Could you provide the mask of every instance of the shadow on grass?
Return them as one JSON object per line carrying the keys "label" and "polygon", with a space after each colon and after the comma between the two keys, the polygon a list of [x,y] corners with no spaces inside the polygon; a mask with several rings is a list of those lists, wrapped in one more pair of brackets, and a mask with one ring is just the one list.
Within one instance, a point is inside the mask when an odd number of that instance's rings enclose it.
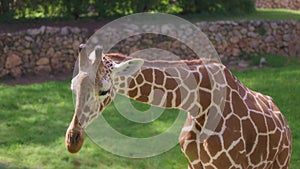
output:
{"label": "shadow on grass", "polygon": [[[103,113],[103,115],[106,120],[110,126],[120,133],[130,137],[141,138],[145,138],[157,135],[162,133],[172,126],[176,119],[180,111],[175,109],[157,108],[159,107],[152,108],[150,112],[146,112],[150,109],[150,106],[144,103],[138,102],[130,99],[130,103],[133,109],[129,108],[125,106],[123,108],[119,106],[128,104],[128,102],[124,100],[129,99],[124,96],[119,95],[118,101],[122,101],[118,103],[118,109],[114,103],[114,101]],[[131,111],[137,111],[141,117],[142,121],[145,120],[145,122],[136,122],[129,118],[122,115],[127,114],[131,114],[129,113],[135,114]],[[153,121],[147,121],[153,118]],[[122,110],[124,112],[118,112]]]}
{"label": "shadow on grass", "polygon": [[[72,95],[70,91],[68,82],[49,82],[51,83],[37,84],[26,86],[18,86],[14,87],[8,86],[0,86],[1,93],[0,94],[0,125],[1,129],[0,138],[0,144],[4,146],[19,144],[37,144],[48,145],[60,137],[63,137],[73,115],[74,107],[72,101]],[[113,104],[107,108],[103,114],[112,127],[114,128],[119,132],[132,137],[147,137],[159,134],[168,129],[173,123],[178,115],[179,110],[167,109],[162,111],[164,111],[160,117],[153,122],[147,123],[139,123],[133,122],[123,117],[118,111]],[[134,107],[141,110],[146,110],[150,107],[144,104],[132,101]]]}
{"label": "shadow on grass", "polygon": [[18,167],[6,166],[5,164],[1,164],[0,162],[0,169],[28,169],[30,168],[25,166],[23,167]]}
{"label": "shadow on grass", "polygon": [[0,139],[1,137],[0,143],[2,146],[16,144],[41,144],[46,145],[54,141],[59,137],[64,136],[66,130],[69,122],[71,121],[73,107],[70,90],[67,87],[66,82],[51,82],[43,84],[27,86],[18,86],[14,87],[6,86],[0,86],[1,93],[0,94],[0,124],[1,128]]}

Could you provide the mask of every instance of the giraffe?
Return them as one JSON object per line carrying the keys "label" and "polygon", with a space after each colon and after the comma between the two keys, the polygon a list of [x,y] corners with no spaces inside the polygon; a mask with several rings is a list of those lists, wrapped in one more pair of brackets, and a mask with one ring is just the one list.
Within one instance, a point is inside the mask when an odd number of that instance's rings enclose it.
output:
{"label": "giraffe", "polygon": [[[179,137],[179,141],[182,152],[187,160],[189,169],[214,168],[268,168],[272,169],[283,168],[289,168],[292,144],[290,128],[283,116],[271,97],[262,94],[251,90],[243,85],[223,64],[217,62],[201,60],[161,61],[150,61],[129,57],[119,54],[103,54],[101,47],[96,47],[89,55],[84,47],[79,54],[79,73],[72,80],[71,89],[76,95],[76,101],[75,112],[71,123],[66,133],[65,141],[68,151],[74,154],[80,150],[84,139],[84,130],[113,100],[117,93],[145,103],[161,107],[181,109],[187,112],[187,118]],[[222,88],[226,91],[222,104],[220,98],[214,98],[213,94]],[[154,91],[160,91],[164,96],[157,96]],[[208,124],[215,124],[216,128],[210,129]],[[214,121],[216,116],[220,117],[218,121]],[[217,75],[222,78],[215,78]],[[223,109],[220,108],[223,103]]]}

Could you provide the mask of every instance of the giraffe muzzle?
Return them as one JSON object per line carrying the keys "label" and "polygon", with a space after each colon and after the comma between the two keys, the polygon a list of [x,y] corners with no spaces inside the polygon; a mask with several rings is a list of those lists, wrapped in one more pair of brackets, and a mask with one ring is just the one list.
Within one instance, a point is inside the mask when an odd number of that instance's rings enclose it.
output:
{"label": "giraffe muzzle", "polygon": [[77,153],[81,148],[83,144],[84,140],[84,130],[80,125],[77,118],[76,114],[75,114],[69,127],[67,130],[65,138],[65,142],[67,150],[71,153]]}

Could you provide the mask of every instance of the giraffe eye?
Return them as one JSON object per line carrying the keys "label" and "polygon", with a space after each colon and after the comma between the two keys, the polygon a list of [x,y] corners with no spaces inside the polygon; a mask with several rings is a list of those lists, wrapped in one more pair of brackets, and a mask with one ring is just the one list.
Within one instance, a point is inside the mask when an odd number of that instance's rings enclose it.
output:
{"label": "giraffe eye", "polygon": [[109,93],[111,91],[109,90],[104,90],[106,91],[100,90],[99,89],[99,93],[98,91],[99,96],[103,96]]}

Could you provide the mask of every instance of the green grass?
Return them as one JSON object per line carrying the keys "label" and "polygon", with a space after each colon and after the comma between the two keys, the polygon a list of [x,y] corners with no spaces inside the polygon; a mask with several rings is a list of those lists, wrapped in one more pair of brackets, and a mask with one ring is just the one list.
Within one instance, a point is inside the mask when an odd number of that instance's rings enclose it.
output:
{"label": "green grass", "polygon": [[[18,86],[14,87],[10,86],[0,85],[0,168],[41,168],[45,169],[50,168],[73,168],[94,169],[98,168],[105,169],[130,169],[134,168],[143,169],[157,168],[172,169],[179,169],[186,168],[186,161],[183,156],[178,145],[170,151],[156,157],[143,159],[131,159],[119,157],[105,151],[97,146],[89,139],[86,140],[82,149],[78,154],[72,154],[68,153],[64,145],[64,138],[65,132],[72,117],[73,111],[72,95],[69,89],[69,81],[62,82],[50,82],[42,84],[35,84],[28,86]],[[275,101],[289,123],[292,130],[293,140],[293,153],[291,165],[291,169],[296,169],[300,164],[300,105],[299,107],[300,99],[300,67],[292,65],[274,69],[249,70],[241,72],[234,72],[240,80],[250,88],[268,95],[272,96]],[[135,124],[125,120],[115,110],[112,104],[104,114],[111,122],[113,127],[126,134],[131,134],[135,136],[140,136],[153,135],[169,127],[172,123],[178,112],[175,110],[166,110],[160,118],[154,122],[145,125]],[[141,109],[147,109],[147,106],[133,103]]]}
{"label": "green grass", "polygon": [[228,20],[232,21],[247,20],[247,21],[252,20],[293,20],[300,21],[300,12],[299,10],[279,9],[258,9],[254,12],[249,14],[241,15],[230,15],[210,14],[199,14],[181,15],[177,15],[184,18],[188,20],[193,23],[203,21],[211,21]]}
{"label": "green grass", "polygon": [[[112,168],[116,169],[147,168],[185,168],[186,163],[178,146],[166,154],[152,158],[146,159],[132,159],[122,158],[111,154],[101,149],[89,139],[86,139],[84,146],[80,152],[75,155],[68,153],[64,145],[64,135],[72,116],[73,112],[72,94],[69,89],[69,81],[63,82],[50,82],[42,84],[36,84],[28,86],[17,86],[15,87],[0,85],[0,126],[1,130],[0,135],[0,168],[82,168],[86,169],[93,168],[101,168],[105,169]],[[122,116],[118,114],[113,105],[107,108],[109,109],[104,113],[104,117],[108,117],[108,121],[114,121],[113,127],[125,134],[131,134],[134,136],[153,135],[169,127],[179,111],[175,110],[167,110],[156,122],[145,125],[133,125],[128,121],[124,121]],[[147,109],[147,106],[134,103],[142,109]],[[124,127],[130,128],[130,131],[124,129]],[[169,159],[173,161],[163,162]],[[121,126],[119,122],[124,122]],[[147,133],[142,131],[150,131]]]}
{"label": "green grass", "polygon": [[276,68],[277,68],[289,65],[299,65],[300,63],[300,58],[298,57],[293,57],[291,56],[289,57],[277,55],[259,55],[255,56],[251,55],[249,56],[247,56],[243,59],[251,61],[250,62],[250,66],[256,66],[260,65],[260,62],[261,58],[265,58],[266,61],[265,66]]}

